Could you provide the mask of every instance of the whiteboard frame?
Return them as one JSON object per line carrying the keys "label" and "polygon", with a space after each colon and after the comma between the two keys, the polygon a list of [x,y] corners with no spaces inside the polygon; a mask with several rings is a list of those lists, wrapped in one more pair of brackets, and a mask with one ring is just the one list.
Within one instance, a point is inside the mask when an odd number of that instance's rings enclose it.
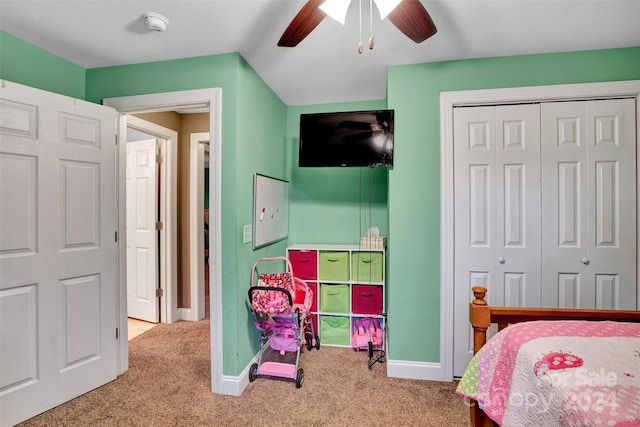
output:
{"label": "whiteboard frame", "polygon": [[[288,238],[289,224],[289,208],[290,186],[288,181],[275,178],[257,173],[254,176],[253,219],[253,231],[252,242],[254,250]],[[283,200],[270,201],[269,205],[273,208],[275,203],[275,210],[269,208],[269,212],[262,212],[266,202],[262,200],[270,194],[274,194]],[[283,218],[282,222],[278,223],[269,220],[274,217],[274,211],[277,216],[277,220]],[[277,228],[266,228],[275,224]]]}

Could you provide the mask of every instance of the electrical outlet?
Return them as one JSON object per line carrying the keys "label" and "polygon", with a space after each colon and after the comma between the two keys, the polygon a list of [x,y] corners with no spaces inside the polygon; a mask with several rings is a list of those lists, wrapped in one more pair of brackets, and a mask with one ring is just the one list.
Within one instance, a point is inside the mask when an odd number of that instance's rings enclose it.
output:
{"label": "electrical outlet", "polygon": [[252,225],[244,225],[243,228],[243,243],[250,243],[252,240]]}

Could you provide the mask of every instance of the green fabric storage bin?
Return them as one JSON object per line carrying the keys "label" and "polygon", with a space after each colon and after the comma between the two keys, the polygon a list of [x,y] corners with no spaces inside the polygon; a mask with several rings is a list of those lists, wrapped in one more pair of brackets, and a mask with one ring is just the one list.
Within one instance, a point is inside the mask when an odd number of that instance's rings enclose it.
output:
{"label": "green fabric storage bin", "polygon": [[380,252],[352,252],[352,280],[356,282],[366,283],[371,282],[383,282],[383,254]]}
{"label": "green fabric storage bin", "polygon": [[350,288],[348,284],[328,284],[320,283],[320,312],[339,313],[350,313]]}
{"label": "green fabric storage bin", "polygon": [[321,251],[319,255],[320,259],[319,272],[319,276],[320,280],[331,281],[349,281],[349,252],[345,251]]}
{"label": "green fabric storage bin", "polygon": [[350,346],[350,318],[341,316],[320,316],[320,338],[322,345],[339,345]]}

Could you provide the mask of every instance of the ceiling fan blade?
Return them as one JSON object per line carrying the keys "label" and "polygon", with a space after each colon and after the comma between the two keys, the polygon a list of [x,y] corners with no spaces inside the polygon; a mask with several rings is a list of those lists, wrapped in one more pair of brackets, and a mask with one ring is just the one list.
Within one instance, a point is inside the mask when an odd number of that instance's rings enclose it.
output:
{"label": "ceiling fan blade", "polygon": [[388,16],[389,20],[402,32],[415,42],[419,43],[434,35],[437,31],[436,27],[428,13],[419,0],[403,0]]}
{"label": "ceiling fan blade", "polygon": [[278,46],[289,47],[294,47],[308,35],[325,17],[327,14],[318,7],[326,0],[309,0],[293,19],[281,37],[278,43]]}

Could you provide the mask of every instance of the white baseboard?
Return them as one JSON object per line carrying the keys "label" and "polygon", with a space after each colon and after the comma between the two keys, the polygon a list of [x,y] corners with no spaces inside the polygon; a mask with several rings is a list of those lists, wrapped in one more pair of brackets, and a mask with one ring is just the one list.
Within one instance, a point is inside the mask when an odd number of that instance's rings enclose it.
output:
{"label": "white baseboard", "polygon": [[239,376],[222,375],[222,390],[221,394],[235,396],[240,396],[249,383],[249,370],[253,363],[257,363],[259,354],[256,354],[254,357],[240,374]]}
{"label": "white baseboard", "polygon": [[178,316],[179,320],[190,321],[196,321],[198,320],[195,315],[195,312],[189,308],[178,308]]}
{"label": "white baseboard", "polygon": [[451,379],[445,379],[443,370],[440,363],[403,361],[397,360],[387,360],[387,376],[397,378],[413,379],[437,381],[451,381]]}
{"label": "white baseboard", "polygon": [[[436,381],[451,381],[451,379],[444,379],[443,370],[440,363],[400,361],[396,360],[387,360],[387,377]],[[240,396],[249,383],[249,371],[252,364],[257,362],[258,356],[257,354],[245,368],[239,376],[233,376],[223,375],[222,380],[222,394],[236,396]]]}

